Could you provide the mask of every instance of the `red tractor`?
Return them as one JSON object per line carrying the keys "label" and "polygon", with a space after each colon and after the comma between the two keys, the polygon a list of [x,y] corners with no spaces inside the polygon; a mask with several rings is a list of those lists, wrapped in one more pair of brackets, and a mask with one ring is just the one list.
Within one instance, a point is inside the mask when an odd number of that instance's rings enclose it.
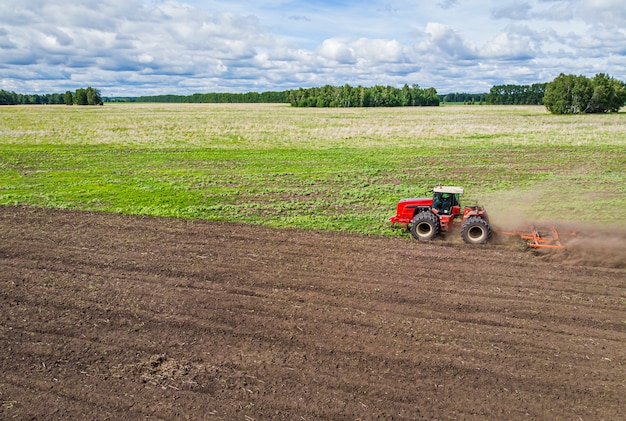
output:
{"label": "red tractor", "polygon": [[461,218],[461,234],[464,241],[471,244],[481,244],[487,242],[491,236],[491,230],[485,209],[480,206],[465,206],[462,213],[459,199],[465,190],[461,187],[437,185],[432,189],[432,198],[412,198],[400,200],[397,206],[397,214],[389,219],[393,226],[399,226],[405,229],[409,229],[413,237],[421,242],[431,240],[440,234],[449,232],[454,225],[457,218]]}

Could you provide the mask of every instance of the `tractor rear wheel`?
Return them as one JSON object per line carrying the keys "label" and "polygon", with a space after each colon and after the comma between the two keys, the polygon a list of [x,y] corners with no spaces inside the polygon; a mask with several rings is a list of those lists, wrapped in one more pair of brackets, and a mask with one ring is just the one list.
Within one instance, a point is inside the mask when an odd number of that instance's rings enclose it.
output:
{"label": "tractor rear wheel", "polygon": [[482,244],[487,242],[491,235],[491,230],[489,225],[487,221],[480,217],[474,216],[469,218],[463,223],[461,231],[462,237],[465,242],[471,244]]}
{"label": "tractor rear wheel", "polygon": [[425,241],[432,240],[439,232],[439,221],[436,215],[429,211],[425,211],[417,214],[411,223],[410,232],[414,238],[420,241]]}

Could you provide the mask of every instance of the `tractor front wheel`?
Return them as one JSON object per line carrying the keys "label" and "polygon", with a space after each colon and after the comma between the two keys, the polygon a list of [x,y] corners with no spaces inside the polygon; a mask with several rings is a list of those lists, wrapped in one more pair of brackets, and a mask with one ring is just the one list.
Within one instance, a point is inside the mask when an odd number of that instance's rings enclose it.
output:
{"label": "tractor front wheel", "polygon": [[490,227],[488,223],[485,219],[478,217],[474,216],[469,218],[463,223],[461,231],[462,237],[465,242],[471,244],[482,244],[487,242],[491,235],[491,231]]}
{"label": "tractor front wheel", "polygon": [[439,232],[439,221],[436,215],[429,211],[425,211],[417,214],[411,223],[410,232],[414,238],[420,241],[425,241],[432,240]]}

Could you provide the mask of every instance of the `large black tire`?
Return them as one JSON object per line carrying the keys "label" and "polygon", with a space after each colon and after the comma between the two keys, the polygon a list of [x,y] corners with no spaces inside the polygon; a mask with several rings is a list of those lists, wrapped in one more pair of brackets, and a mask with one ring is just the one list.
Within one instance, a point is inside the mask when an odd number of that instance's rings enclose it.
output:
{"label": "large black tire", "polygon": [[491,230],[488,222],[484,219],[480,217],[474,216],[469,218],[463,223],[461,231],[462,237],[465,242],[471,244],[482,244],[487,242],[491,236]]}
{"label": "large black tire", "polygon": [[436,215],[429,211],[417,213],[411,223],[410,232],[414,238],[420,241],[428,241],[436,237],[439,232],[439,221]]}

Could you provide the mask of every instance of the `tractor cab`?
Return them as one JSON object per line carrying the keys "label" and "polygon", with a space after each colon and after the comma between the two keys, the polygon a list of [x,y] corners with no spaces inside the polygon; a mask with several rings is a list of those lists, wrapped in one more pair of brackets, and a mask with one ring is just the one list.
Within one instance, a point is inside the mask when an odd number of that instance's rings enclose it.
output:
{"label": "tractor cab", "polygon": [[464,191],[463,187],[448,186],[436,185],[433,189],[433,197],[432,208],[438,215],[449,215],[453,216],[460,215],[461,211],[460,200],[460,195],[462,195]]}

